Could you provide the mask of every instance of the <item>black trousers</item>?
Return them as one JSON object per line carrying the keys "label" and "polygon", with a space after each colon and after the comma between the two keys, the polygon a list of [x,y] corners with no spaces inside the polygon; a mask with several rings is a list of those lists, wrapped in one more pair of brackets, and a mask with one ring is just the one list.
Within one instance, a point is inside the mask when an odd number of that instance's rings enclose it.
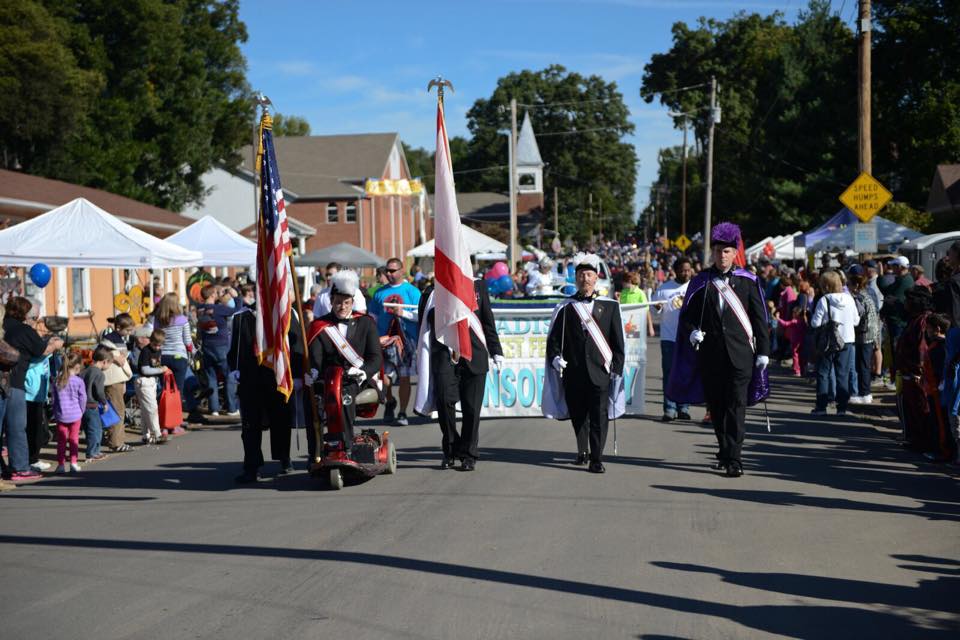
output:
{"label": "black trousers", "polygon": [[290,457],[292,415],[288,407],[282,402],[283,398],[280,394],[272,390],[264,392],[255,388],[244,388],[242,381],[238,392],[241,408],[241,436],[244,452],[243,469],[249,473],[254,473],[265,463],[262,451],[262,431],[269,429],[272,460],[287,461]]}
{"label": "black trousers", "polygon": [[700,359],[700,366],[705,396],[719,446],[718,458],[721,463],[741,463],[741,450],[745,435],[745,420],[748,388],[753,371],[734,368],[725,355],[718,357]]}
{"label": "black trousers", "polygon": [[564,393],[576,438],[578,453],[589,453],[591,461],[600,462],[606,442],[608,426],[609,384],[602,387],[596,386],[590,379],[586,370],[572,370],[568,367],[563,376]]}
{"label": "black trousers", "polygon": [[46,419],[44,403],[27,401],[26,403],[27,413],[27,427],[26,432],[28,444],[29,463],[33,464],[39,461],[39,457],[42,447],[46,446],[50,440],[50,430]]}
{"label": "black trousers", "polygon": [[[478,456],[479,426],[482,401],[486,378],[486,373],[472,373],[462,360],[455,365],[446,357],[432,358],[431,367],[434,377],[434,389],[438,420],[442,435],[442,448],[445,457],[476,460]],[[457,432],[455,404],[458,400],[461,404],[462,421],[460,433]]]}
{"label": "black trousers", "polygon": [[850,391],[861,397],[871,394],[871,384],[873,376],[872,372],[873,366],[873,357],[875,349],[875,343],[857,343],[855,346],[855,364],[858,382],[858,389]]}

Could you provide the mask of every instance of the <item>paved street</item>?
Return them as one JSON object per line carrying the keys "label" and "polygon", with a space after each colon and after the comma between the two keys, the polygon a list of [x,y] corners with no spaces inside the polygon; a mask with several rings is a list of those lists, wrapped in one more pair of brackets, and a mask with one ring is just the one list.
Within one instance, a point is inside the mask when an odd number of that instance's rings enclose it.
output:
{"label": "paved street", "polygon": [[[713,431],[696,423],[671,423],[635,418],[618,420],[619,456],[608,456],[608,474],[598,477],[570,464],[573,438],[569,425],[537,419],[484,421],[481,434],[482,457],[477,472],[439,471],[439,431],[432,423],[392,429],[402,466],[396,474],[333,493],[301,472],[240,489],[232,484],[241,450],[238,430],[213,426],[157,446],[91,465],[76,477],[53,478],[0,496],[0,613],[6,638],[57,637],[84,638],[537,638],[958,637],[960,597],[960,487],[956,471],[923,463],[896,445],[894,429],[854,419],[810,419],[811,386],[778,377],[769,407],[773,430],[766,434],[761,412],[751,410],[744,478],[728,479],[708,467],[714,450]],[[655,343],[648,368],[648,414],[657,417],[661,383]]]}

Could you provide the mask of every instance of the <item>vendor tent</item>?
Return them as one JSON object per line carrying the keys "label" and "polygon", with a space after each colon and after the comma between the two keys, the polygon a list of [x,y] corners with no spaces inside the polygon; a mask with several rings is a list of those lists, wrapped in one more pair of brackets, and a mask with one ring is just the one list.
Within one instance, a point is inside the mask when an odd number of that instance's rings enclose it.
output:
{"label": "vendor tent", "polygon": [[[461,227],[464,240],[470,255],[494,253],[501,253],[507,251],[507,245],[491,237],[464,225]],[[407,256],[412,257],[430,257],[434,256],[434,239],[413,248],[407,252]]]}
{"label": "vendor tent", "polygon": [[159,239],[124,222],[83,198],[77,198],[44,214],[0,232],[0,264],[11,266],[28,266],[41,262],[53,267],[102,268],[169,268],[199,266],[202,262],[202,254]]}
{"label": "vendor tent", "polygon": [[[861,222],[847,209],[843,209],[826,223],[804,236],[806,252],[817,253],[827,251],[854,250],[854,224]],[[888,250],[891,245],[898,245],[908,240],[920,237],[921,233],[880,216],[874,216],[870,223],[877,226],[877,244],[879,248]]]}
{"label": "vendor tent", "polygon": [[246,266],[255,264],[257,245],[224,225],[211,216],[205,216],[189,226],[166,238],[166,241],[187,249],[201,252],[203,256],[201,264],[205,266]]}
{"label": "vendor tent", "polygon": [[356,268],[368,266],[380,266],[385,264],[385,259],[371,252],[346,242],[342,242],[321,249],[310,252],[295,260],[297,266],[308,266],[312,267],[323,266],[331,262],[336,262],[346,267]]}

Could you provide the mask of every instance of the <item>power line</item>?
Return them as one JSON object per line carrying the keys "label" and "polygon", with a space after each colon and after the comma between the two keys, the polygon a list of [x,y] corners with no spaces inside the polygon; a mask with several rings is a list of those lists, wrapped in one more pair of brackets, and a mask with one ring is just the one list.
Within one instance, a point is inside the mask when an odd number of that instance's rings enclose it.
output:
{"label": "power line", "polygon": [[578,134],[619,129],[619,126],[608,126],[606,127],[601,127],[575,130],[539,133],[534,134],[537,138],[541,137],[545,137],[567,135],[574,135]]}
{"label": "power line", "polygon": [[573,101],[532,104],[524,104],[518,103],[518,107],[533,109],[548,108],[547,107],[573,105],[590,104],[607,102],[611,102],[612,100],[608,98],[600,99]]}

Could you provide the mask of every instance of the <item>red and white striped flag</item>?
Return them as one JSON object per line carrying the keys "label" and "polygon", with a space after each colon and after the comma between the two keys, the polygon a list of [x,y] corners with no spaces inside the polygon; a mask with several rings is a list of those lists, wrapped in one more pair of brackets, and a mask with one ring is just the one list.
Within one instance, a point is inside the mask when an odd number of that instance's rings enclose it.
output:
{"label": "red and white striped flag", "polygon": [[260,211],[258,222],[256,339],[255,350],[259,362],[274,370],[278,391],[288,399],[293,390],[288,333],[291,320],[291,305],[289,264],[288,258],[292,253],[284,201],[272,138],[272,121],[266,113],[261,121],[260,146],[258,156],[261,178]]}
{"label": "red and white striped flag", "polygon": [[467,318],[477,307],[470,256],[462,234],[460,217],[457,204],[450,152],[442,101],[438,101],[437,118],[437,148],[435,158],[435,284],[434,303],[435,307],[434,326],[436,339],[461,357],[472,360],[472,349]]}

